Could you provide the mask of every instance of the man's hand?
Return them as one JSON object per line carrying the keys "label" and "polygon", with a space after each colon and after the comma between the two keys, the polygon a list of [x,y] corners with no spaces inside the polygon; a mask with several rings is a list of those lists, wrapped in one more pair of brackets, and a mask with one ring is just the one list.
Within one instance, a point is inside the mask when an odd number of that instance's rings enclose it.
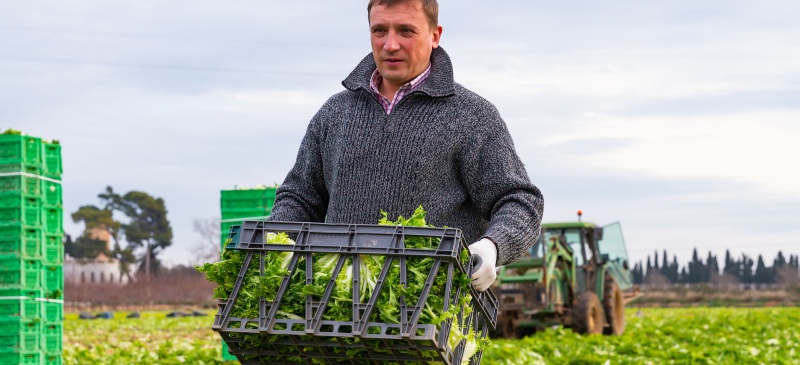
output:
{"label": "man's hand", "polygon": [[471,276],[473,286],[479,291],[485,291],[495,280],[497,276],[495,268],[497,261],[497,249],[494,243],[487,238],[484,238],[472,244],[468,248],[471,254],[480,256],[482,260],[482,264]]}

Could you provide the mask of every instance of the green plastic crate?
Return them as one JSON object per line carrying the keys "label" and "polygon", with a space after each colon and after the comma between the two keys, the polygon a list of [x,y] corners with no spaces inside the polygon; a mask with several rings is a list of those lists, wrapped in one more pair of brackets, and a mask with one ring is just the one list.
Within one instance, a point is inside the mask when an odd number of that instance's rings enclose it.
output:
{"label": "green plastic crate", "polygon": [[41,289],[8,289],[4,288],[0,290],[0,320],[23,319],[28,319],[33,320],[40,319],[42,315],[42,310],[45,309],[37,299],[42,297],[43,293]]}
{"label": "green plastic crate", "polygon": [[43,265],[44,276],[45,286],[44,284],[45,293],[48,297],[52,294],[50,293],[57,290],[64,292],[64,285],[63,266],[58,264],[54,265],[47,264]]}
{"label": "green plastic crate", "polygon": [[46,365],[62,365],[62,351],[58,351],[58,352],[49,353],[45,353],[44,356],[44,360],[43,364]]}
{"label": "green plastic crate", "polygon": [[45,252],[44,256],[45,264],[59,264],[59,265],[63,264],[64,258],[64,249],[63,245],[56,246],[52,246],[46,245],[45,248]]}
{"label": "green plastic crate", "polygon": [[44,218],[44,232],[47,234],[63,234],[63,208],[57,207],[48,206],[43,209]]}
{"label": "green plastic crate", "polygon": [[42,261],[32,259],[24,260],[18,256],[2,256],[0,259],[0,289],[40,289],[44,283],[43,278]]}
{"label": "green plastic crate", "polygon": [[0,298],[0,318],[38,318],[41,314],[41,304],[34,299],[18,297],[19,298]]}
{"label": "green plastic crate", "polygon": [[[231,226],[241,224],[241,218],[255,218],[262,219],[269,215],[274,204],[276,187],[260,189],[248,189],[226,190],[221,191],[221,212],[222,220],[235,220],[221,223],[220,230],[220,237],[221,245],[225,244]],[[229,353],[227,344],[222,341],[222,359],[225,361],[237,360],[235,356]]]}
{"label": "green plastic crate", "polygon": [[225,222],[221,222],[220,236],[221,234],[220,241],[223,247],[228,236],[230,231],[230,227],[234,225],[239,225],[241,224],[241,220],[236,220],[235,221]]}
{"label": "green plastic crate", "polygon": [[0,258],[4,258],[13,256],[22,259],[41,259],[44,254],[42,235],[41,229],[33,227],[24,227],[20,224],[12,225],[0,225]]}
{"label": "green plastic crate", "polygon": [[223,211],[229,209],[255,209],[259,208],[264,209],[271,208],[274,204],[276,193],[276,187],[268,187],[261,189],[247,189],[225,190],[221,191],[221,203],[220,205]]}
{"label": "green plastic crate", "polygon": [[258,208],[256,209],[230,209],[222,210],[221,214],[222,220],[251,218],[254,219],[262,219],[267,216],[271,213],[271,208]]}
{"label": "green plastic crate", "polygon": [[238,360],[234,355],[229,352],[229,348],[227,344],[228,343],[222,342],[222,360],[225,361],[234,361]]}
{"label": "green plastic crate", "polygon": [[44,245],[44,254],[45,264],[63,264],[64,257],[64,253],[63,234],[45,234]]}
{"label": "green plastic crate", "polygon": [[51,353],[58,352],[62,351],[62,346],[63,328],[61,323],[47,323],[43,326],[42,333],[42,350]]}
{"label": "green plastic crate", "polygon": [[42,359],[42,353],[38,351],[7,352],[0,351],[0,364],[23,365],[41,365]]}
{"label": "green plastic crate", "polygon": [[44,204],[51,206],[61,207],[63,203],[62,187],[60,183],[58,183],[46,180],[42,180],[42,195],[44,200]]}
{"label": "green plastic crate", "polygon": [[42,299],[41,301],[40,299],[44,323],[61,322],[64,320],[64,306],[63,301],[59,300],[54,300]]}
{"label": "green plastic crate", "polygon": [[36,351],[40,349],[41,329],[41,323],[34,320],[6,319],[0,318],[0,327],[7,329],[0,332],[0,353],[11,352],[15,352]]}
{"label": "green plastic crate", "polygon": [[23,172],[34,175],[41,175],[41,165],[36,165],[14,164],[0,163],[0,173],[6,173]]}
{"label": "green plastic crate", "polygon": [[35,351],[40,350],[40,334],[12,333],[0,333],[0,353],[5,352]]}
{"label": "green plastic crate", "polygon": [[43,174],[48,177],[55,178],[60,178],[63,171],[62,170],[61,145],[52,143],[43,143],[43,154],[44,158],[43,165]]}
{"label": "green plastic crate", "polygon": [[4,134],[0,136],[0,164],[23,164],[40,165],[43,159],[42,154],[43,152],[41,139],[36,137],[20,135],[8,135]]}
{"label": "green plastic crate", "polygon": [[14,176],[0,176],[0,192],[21,192],[26,195],[38,196],[42,194],[42,180],[37,177],[22,175],[18,175]]}
{"label": "green plastic crate", "polygon": [[0,318],[0,333],[22,332],[25,333],[35,333],[40,334],[42,330],[41,320],[35,319],[11,318]]}
{"label": "green plastic crate", "polygon": [[44,222],[43,213],[45,213],[41,203],[41,198],[27,196],[20,200],[21,205],[14,207],[4,206],[0,207],[0,225],[16,225],[20,224],[29,227],[40,227]]}

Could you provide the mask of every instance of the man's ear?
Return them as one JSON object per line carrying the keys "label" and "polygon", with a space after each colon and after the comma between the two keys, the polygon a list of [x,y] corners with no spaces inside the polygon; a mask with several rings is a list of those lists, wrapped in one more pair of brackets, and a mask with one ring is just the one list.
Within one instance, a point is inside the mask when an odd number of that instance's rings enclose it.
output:
{"label": "man's ear", "polygon": [[441,25],[438,25],[436,29],[434,30],[433,37],[432,47],[433,49],[438,48],[441,37],[441,36],[443,29]]}

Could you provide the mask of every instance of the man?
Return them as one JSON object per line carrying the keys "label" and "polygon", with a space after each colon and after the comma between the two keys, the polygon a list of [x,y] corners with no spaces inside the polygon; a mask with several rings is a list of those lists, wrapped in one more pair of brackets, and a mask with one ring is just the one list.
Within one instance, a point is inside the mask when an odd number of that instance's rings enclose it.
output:
{"label": "man", "polygon": [[426,210],[429,224],[461,228],[472,253],[480,256],[484,263],[472,276],[474,287],[485,291],[496,278],[495,266],[513,262],[534,243],[540,230],[543,202],[542,194],[531,182],[515,151],[507,127],[492,104],[453,81],[452,61],[439,45],[442,29],[438,24],[438,6],[435,0],[369,0],[368,11],[372,50],[342,83],[346,90],[332,96],[311,120],[292,169],[278,190],[270,221],[310,221],[336,223],[374,224],[380,217],[380,210],[388,211],[390,217],[408,216],[421,204]]}

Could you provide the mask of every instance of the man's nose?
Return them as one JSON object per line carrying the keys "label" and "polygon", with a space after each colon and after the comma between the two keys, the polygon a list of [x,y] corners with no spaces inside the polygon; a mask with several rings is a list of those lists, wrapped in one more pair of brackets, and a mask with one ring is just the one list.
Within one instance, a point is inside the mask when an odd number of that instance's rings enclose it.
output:
{"label": "man's nose", "polygon": [[383,48],[388,51],[395,51],[400,49],[399,44],[396,39],[397,35],[393,32],[390,31],[388,35],[385,43]]}

